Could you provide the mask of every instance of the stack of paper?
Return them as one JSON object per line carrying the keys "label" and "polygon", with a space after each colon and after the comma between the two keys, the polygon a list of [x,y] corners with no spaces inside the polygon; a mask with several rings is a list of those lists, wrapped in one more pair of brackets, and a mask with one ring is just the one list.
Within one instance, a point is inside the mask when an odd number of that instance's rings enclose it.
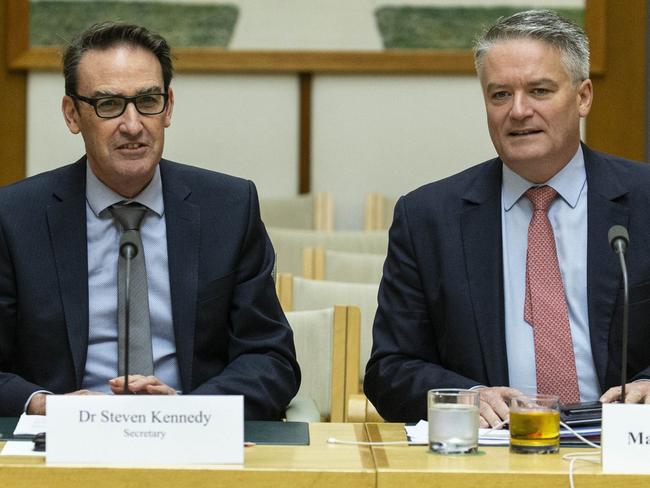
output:
{"label": "stack of paper", "polygon": [[[505,446],[509,445],[509,431],[506,429],[479,429],[479,444],[487,446]],[[411,445],[428,445],[428,421],[421,420],[415,425],[405,427],[407,437]],[[599,442],[601,430],[600,426],[590,426],[588,427],[577,427],[573,429],[584,437],[588,438],[592,442]],[[565,429],[561,429],[560,436],[562,446],[574,446],[585,445],[573,433]]]}

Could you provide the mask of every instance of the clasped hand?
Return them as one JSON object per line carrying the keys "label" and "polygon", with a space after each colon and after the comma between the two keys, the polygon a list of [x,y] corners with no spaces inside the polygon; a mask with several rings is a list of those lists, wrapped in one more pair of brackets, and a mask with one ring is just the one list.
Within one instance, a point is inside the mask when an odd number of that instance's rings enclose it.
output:
{"label": "clasped hand", "polygon": [[[133,375],[129,375],[128,387],[129,393],[134,394],[163,395],[176,395],[177,392],[154,376]],[[46,393],[37,393],[32,398],[27,408],[26,413],[30,415],[45,415],[46,411]],[[113,394],[124,394],[124,377],[122,376],[107,381]],[[101,395],[104,393],[83,389],[68,393],[65,395]]]}
{"label": "clasped hand", "polygon": [[[163,395],[177,395],[176,391],[154,376],[132,375],[128,375],[128,389],[129,393],[134,394]],[[122,376],[109,380],[108,384],[114,394],[124,394],[124,377]]]}

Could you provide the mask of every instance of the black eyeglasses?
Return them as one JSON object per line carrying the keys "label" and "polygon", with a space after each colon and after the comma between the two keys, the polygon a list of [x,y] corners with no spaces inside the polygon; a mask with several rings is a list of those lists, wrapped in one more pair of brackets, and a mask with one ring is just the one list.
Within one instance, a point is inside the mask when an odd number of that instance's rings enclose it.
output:
{"label": "black eyeglasses", "polygon": [[131,97],[127,97],[115,95],[95,98],[90,98],[75,94],[67,94],[71,97],[87,103],[93,107],[98,117],[103,118],[115,118],[121,116],[129,103],[133,103],[137,111],[143,115],[156,115],[162,113],[166,108],[168,97],[168,93],[148,93]]}

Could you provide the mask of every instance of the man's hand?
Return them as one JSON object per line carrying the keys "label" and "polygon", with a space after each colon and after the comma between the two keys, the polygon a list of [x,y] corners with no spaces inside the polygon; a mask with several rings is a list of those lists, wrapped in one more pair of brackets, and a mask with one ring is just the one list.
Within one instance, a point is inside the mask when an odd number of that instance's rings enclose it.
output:
{"label": "man's hand", "polygon": [[[642,380],[626,384],[626,388],[625,403],[641,403],[650,404],[650,380]],[[608,390],[601,396],[600,401],[603,403],[609,403],[620,402],[621,390],[621,386],[613,387]]]}
{"label": "man's hand", "polygon": [[[27,408],[26,414],[31,415],[46,415],[46,400],[47,394],[43,393],[36,393],[32,398]],[[103,395],[103,393],[83,389],[68,393],[65,395]]]}
{"label": "man's hand", "polygon": [[[128,380],[128,389],[130,393],[135,394],[164,395],[176,395],[177,393],[174,389],[168,386],[154,376],[133,375],[129,375]],[[111,389],[114,394],[124,394],[124,377],[122,376],[110,380],[108,382]]]}
{"label": "man's hand", "polygon": [[31,398],[30,402],[27,407],[26,413],[29,415],[45,415],[45,406],[46,408],[45,402],[46,394],[42,393],[37,393]]}
{"label": "man's hand", "polygon": [[479,389],[480,399],[480,428],[485,428],[494,427],[509,417],[509,400],[513,397],[524,394],[517,389],[506,387],[485,387]]}

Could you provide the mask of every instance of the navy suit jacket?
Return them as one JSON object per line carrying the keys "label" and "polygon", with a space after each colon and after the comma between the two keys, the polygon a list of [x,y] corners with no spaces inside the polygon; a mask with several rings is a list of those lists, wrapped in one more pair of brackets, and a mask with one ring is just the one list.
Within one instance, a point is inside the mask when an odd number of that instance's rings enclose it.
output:
{"label": "navy suit jacket", "polygon": [[[382,416],[391,421],[415,421],[426,418],[426,392],[433,388],[469,388],[477,385],[506,386],[509,382],[505,337],[501,216],[502,161],[493,159],[446,179],[424,186],[401,198],[396,205],[379,297],[379,305],[374,324],[372,355],[366,369],[364,386],[366,394]],[[631,379],[650,378],[650,180],[650,167],[592,151],[583,145],[588,187],[587,297],[591,348],[600,385],[603,390],[620,384],[622,301],[622,281],[618,258],[609,246],[608,229],[617,223],[629,228],[630,240],[627,256],[630,290],[628,374]]]}
{"label": "navy suit jacket", "polygon": [[[241,179],[163,160],[160,164],[166,220],[173,323],[183,394],[241,394],[245,396],[245,415],[247,419],[278,419],[298,389],[301,375],[296,361],[292,333],[278,302],[272,277],[274,252],[259,215],[259,205],[254,184]],[[86,164],[83,158],[78,162],[22,181],[0,190],[0,416],[20,415],[28,396],[42,388],[59,394],[81,389],[87,354],[89,321],[85,183]]]}

